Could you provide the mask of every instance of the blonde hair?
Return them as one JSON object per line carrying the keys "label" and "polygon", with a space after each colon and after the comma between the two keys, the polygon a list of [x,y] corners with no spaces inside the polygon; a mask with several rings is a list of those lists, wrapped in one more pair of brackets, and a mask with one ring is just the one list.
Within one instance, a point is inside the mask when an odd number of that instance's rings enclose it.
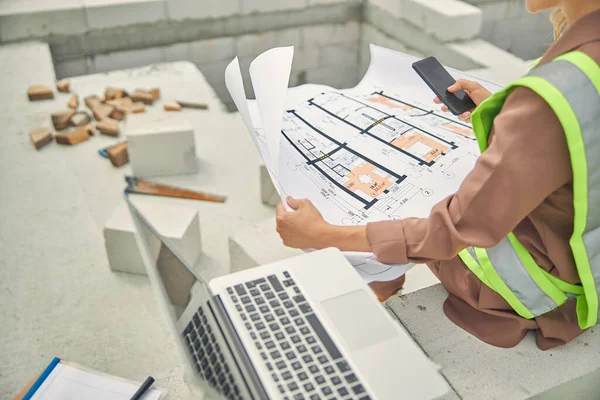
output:
{"label": "blonde hair", "polygon": [[566,17],[561,9],[555,9],[550,15],[550,20],[554,27],[554,35],[555,41],[558,40],[563,33],[565,29],[567,24]]}

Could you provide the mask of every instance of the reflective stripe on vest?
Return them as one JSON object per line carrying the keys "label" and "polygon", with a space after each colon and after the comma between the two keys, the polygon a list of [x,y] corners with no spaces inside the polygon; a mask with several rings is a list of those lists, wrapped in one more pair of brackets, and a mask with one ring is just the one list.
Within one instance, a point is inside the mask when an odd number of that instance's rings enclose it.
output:
{"label": "reflective stripe on vest", "polygon": [[600,164],[594,164],[595,156],[600,158],[600,68],[593,59],[581,52],[572,52],[559,57],[550,63],[534,69],[527,75],[481,104],[473,115],[473,124],[481,151],[487,149],[487,141],[493,121],[510,91],[519,86],[528,87],[542,97],[554,111],[564,129],[570,154],[573,174],[574,209],[575,213],[574,230],[570,243],[582,286],[570,284],[551,275],[537,265],[529,253],[512,233],[496,246],[488,249],[475,248],[462,251],[459,255],[472,272],[480,278],[482,282],[500,294],[518,314],[526,318],[532,318],[550,311],[563,304],[568,298],[577,296],[577,311],[580,327],[584,329],[596,324],[598,317],[598,302],[600,286]]}

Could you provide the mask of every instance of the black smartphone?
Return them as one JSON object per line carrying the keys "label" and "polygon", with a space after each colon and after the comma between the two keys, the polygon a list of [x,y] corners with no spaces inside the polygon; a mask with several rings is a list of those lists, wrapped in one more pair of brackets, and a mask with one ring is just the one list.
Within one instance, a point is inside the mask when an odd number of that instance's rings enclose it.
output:
{"label": "black smartphone", "polygon": [[475,105],[469,96],[463,90],[453,93],[448,92],[447,88],[456,82],[454,78],[449,73],[439,62],[435,57],[429,57],[412,64],[413,68],[438,97],[448,108],[454,115],[459,115],[465,112],[470,111],[475,108]]}

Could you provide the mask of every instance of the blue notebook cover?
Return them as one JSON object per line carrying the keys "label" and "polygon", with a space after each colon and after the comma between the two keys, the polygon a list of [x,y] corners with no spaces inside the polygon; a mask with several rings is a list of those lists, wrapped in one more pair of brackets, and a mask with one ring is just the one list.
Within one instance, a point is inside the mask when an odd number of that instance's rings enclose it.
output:
{"label": "blue notebook cover", "polygon": [[23,398],[23,400],[30,400],[31,398],[47,378],[51,374],[55,367],[59,364],[61,360],[55,357],[36,381],[27,392]]}

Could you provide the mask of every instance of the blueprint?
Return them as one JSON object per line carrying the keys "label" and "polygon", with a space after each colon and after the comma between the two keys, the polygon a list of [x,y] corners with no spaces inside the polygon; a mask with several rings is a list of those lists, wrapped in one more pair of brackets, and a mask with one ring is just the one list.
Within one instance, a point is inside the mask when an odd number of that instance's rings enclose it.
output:
{"label": "blueprint", "polygon": [[[250,74],[257,100],[246,100],[237,58],[226,69],[226,82],[232,96],[282,198],[287,196],[310,199],[328,222],[337,225],[362,225],[369,222],[428,216],[433,206],[445,197],[455,192],[476,162],[479,152],[471,126],[442,111],[432,101],[434,95],[410,67],[416,59],[408,55],[371,45],[371,67],[357,87],[342,90],[320,85],[306,85],[287,89],[294,48],[275,48],[264,53],[251,64]],[[405,273],[412,265],[382,265],[370,253],[348,253],[347,257],[367,282],[392,280]],[[477,79],[449,68],[455,78]],[[493,83],[478,80],[491,91],[499,89]]]}

